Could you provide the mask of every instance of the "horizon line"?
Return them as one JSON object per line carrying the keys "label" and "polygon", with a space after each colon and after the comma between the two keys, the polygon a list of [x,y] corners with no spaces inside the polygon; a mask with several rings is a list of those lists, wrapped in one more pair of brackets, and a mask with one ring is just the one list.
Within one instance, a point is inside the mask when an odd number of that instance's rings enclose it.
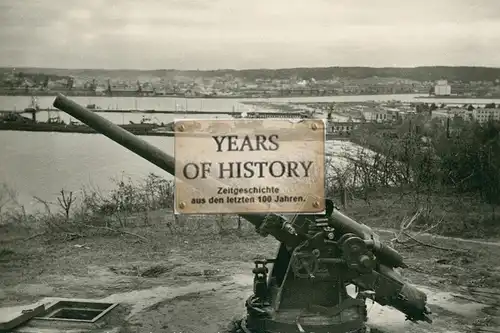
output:
{"label": "horizon line", "polygon": [[267,68],[263,67],[259,68],[243,68],[239,69],[233,68],[203,69],[177,69],[173,68],[153,69],[127,68],[67,68],[51,67],[29,66],[0,66],[3,69],[29,69],[52,70],[90,70],[113,71],[140,71],[144,72],[153,71],[168,71],[191,72],[205,72],[228,71],[270,71],[291,70],[314,69],[324,69],[347,68],[379,69],[407,69],[430,68],[466,68],[489,69],[500,69],[500,67],[468,65],[422,65],[420,66],[325,66],[303,67],[293,67],[271,68]]}

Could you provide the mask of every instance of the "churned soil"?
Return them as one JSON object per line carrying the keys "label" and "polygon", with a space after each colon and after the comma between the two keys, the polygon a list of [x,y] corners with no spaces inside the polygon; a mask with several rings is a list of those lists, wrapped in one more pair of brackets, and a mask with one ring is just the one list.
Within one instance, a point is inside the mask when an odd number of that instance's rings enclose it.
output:
{"label": "churned soil", "polygon": [[[169,212],[160,211],[150,214],[148,222],[128,221],[127,227],[115,230],[93,228],[79,232],[81,236],[51,229],[51,233],[42,234],[46,229],[34,230],[33,226],[0,226],[0,300],[2,307],[33,303],[45,297],[61,297],[106,299],[124,304],[125,314],[119,325],[121,332],[221,332],[232,319],[244,313],[244,300],[252,293],[252,259],[274,256],[278,243],[270,237],[263,238],[255,234],[253,227],[244,221],[239,231],[235,218],[217,223],[213,217],[199,217],[176,221]],[[460,294],[452,301],[458,304],[480,302],[488,311],[475,312],[470,308],[470,314],[454,312],[451,301],[442,302],[434,298],[431,307],[437,318],[435,325],[401,331],[426,332],[451,332],[450,327],[482,326],[489,327],[500,326],[495,305],[500,303],[500,274],[499,243],[467,242],[455,239],[440,239],[430,236],[418,236],[420,244],[410,240],[393,244],[404,256],[409,267],[402,275],[412,283],[434,293]],[[363,219],[363,213],[353,205],[346,210]],[[395,236],[389,232],[380,232],[381,238],[388,242]],[[470,295],[472,289],[482,291],[483,299]],[[388,332],[398,332],[391,329],[391,319],[387,319]],[[383,314],[370,313],[375,319]]]}

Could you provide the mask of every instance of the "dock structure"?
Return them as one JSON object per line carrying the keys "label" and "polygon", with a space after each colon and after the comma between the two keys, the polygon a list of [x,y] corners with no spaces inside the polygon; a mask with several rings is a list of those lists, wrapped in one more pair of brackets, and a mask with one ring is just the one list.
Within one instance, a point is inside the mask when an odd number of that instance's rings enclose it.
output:
{"label": "dock structure", "polygon": [[[239,115],[239,112],[227,111],[220,111],[210,110],[202,111],[198,110],[188,111],[164,110],[145,110],[123,109],[93,109],[92,111],[99,113],[136,113],[143,114],[141,113],[152,114],[177,114],[181,115],[192,114],[207,114],[220,115],[224,114],[231,115]],[[23,109],[25,110],[0,110],[0,114],[4,114],[13,113],[21,114],[47,112],[61,112],[56,109],[39,109],[35,111],[31,110]]]}
{"label": "dock structure", "polygon": [[[32,126],[29,124],[24,124],[8,125],[0,123],[0,131],[11,131],[34,132],[72,133],[85,134],[99,134],[89,127],[84,125],[79,125],[73,126],[69,125],[55,126]],[[173,137],[176,135],[176,132],[169,130],[161,130],[158,128],[154,129],[140,128],[124,128],[135,135],[142,136]],[[350,140],[350,133],[342,133],[326,133],[326,140]],[[198,134],[194,133],[191,135],[201,137],[205,136],[210,137],[203,133]]]}
{"label": "dock structure", "polygon": [[[43,132],[59,132],[72,133],[91,134],[95,132],[86,126],[71,124],[40,123],[36,121],[36,114],[42,112],[53,112],[59,110],[51,109],[43,109],[36,106],[17,111],[0,111],[0,114],[8,115],[4,119],[14,116],[22,118],[23,122],[0,121],[0,130]],[[210,115],[229,115],[236,119],[305,119],[316,118],[314,113],[297,111],[296,112],[268,111],[263,111],[241,112],[212,110],[208,111],[148,110],[120,109],[100,109],[95,107],[90,109],[98,113],[121,113],[160,114],[189,115],[197,115],[201,114]],[[352,131],[358,127],[361,123],[335,121],[328,119],[326,125],[327,140],[348,140]],[[132,124],[123,126],[135,135],[162,136],[174,136],[174,132],[170,132],[173,127],[172,123],[159,125],[147,124]],[[21,116],[21,114],[31,114],[31,120]]]}
{"label": "dock structure", "polygon": [[254,112],[250,112],[244,115],[240,114],[234,118],[255,119],[262,119],[262,118],[266,119],[270,118],[277,119],[300,119],[309,118],[309,116],[301,112],[280,112],[260,111],[256,111]]}
{"label": "dock structure", "polygon": [[[248,112],[244,116],[245,112],[210,110],[181,110],[183,111],[175,110],[149,110],[119,109],[93,109],[92,111],[99,113],[116,113],[161,114],[188,115],[198,115],[202,114],[207,115],[229,115],[238,118],[303,118],[306,116],[300,112],[263,111]],[[60,112],[56,109],[39,109],[35,110],[31,109],[26,109],[22,110],[0,110],[0,114],[16,113],[19,114],[27,114],[45,112]]]}

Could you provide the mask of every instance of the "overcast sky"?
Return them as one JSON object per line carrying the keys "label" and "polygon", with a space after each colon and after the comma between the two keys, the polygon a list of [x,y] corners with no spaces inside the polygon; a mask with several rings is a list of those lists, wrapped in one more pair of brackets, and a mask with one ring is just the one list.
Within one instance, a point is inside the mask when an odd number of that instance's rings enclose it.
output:
{"label": "overcast sky", "polygon": [[27,66],[69,68],[206,69],[229,68],[268,68],[330,66],[373,66],[472,65],[500,67],[500,0],[246,0],[0,0],[0,66]]}

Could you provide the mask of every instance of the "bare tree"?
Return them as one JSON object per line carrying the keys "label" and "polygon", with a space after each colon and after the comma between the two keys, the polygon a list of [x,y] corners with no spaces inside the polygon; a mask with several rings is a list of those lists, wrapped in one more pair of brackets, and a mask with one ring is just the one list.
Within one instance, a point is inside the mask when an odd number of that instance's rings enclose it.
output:
{"label": "bare tree", "polygon": [[73,192],[71,190],[69,193],[64,191],[64,189],[61,189],[59,198],[58,196],[57,198],[59,206],[62,208],[64,214],[65,220],[67,223],[69,221],[71,208],[72,208],[72,204],[76,201],[76,197],[73,196]]}

